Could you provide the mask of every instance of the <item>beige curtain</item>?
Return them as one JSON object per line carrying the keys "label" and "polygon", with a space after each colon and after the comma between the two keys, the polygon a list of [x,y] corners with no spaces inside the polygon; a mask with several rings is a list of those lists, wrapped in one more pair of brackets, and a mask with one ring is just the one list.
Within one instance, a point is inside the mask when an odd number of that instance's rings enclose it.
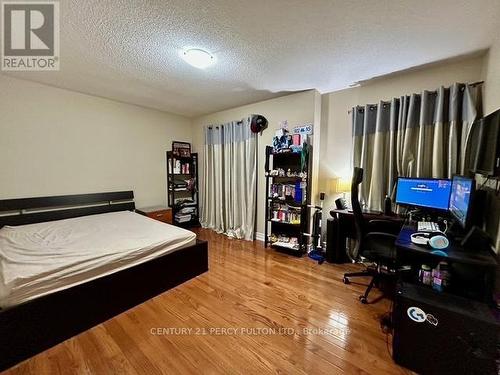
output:
{"label": "beige curtain", "polygon": [[257,165],[257,136],[250,130],[250,117],[241,121],[215,126],[209,126],[205,128],[204,162],[204,180],[202,192],[201,219],[202,226],[238,239],[253,240],[255,235],[257,179],[256,171]]}
{"label": "beige curtain", "polygon": [[385,196],[394,197],[397,176],[443,178],[450,178],[455,174],[468,174],[473,146],[470,142],[471,129],[476,118],[481,115],[481,83],[471,85],[458,83],[448,88],[441,87],[435,91],[429,91],[393,99],[387,102],[382,101],[378,104],[359,106],[352,109],[353,150],[353,165],[364,169],[364,177],[361,189],[360,198],[367,209],[382,210]]}

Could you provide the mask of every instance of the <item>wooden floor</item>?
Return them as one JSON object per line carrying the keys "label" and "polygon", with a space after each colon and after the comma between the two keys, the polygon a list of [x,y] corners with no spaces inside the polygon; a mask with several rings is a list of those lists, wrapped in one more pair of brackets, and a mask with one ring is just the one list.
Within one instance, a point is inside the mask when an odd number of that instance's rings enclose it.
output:
{"label": "wooden floor", "polygon": [[[255,243],[231,240],[207,230],[198,230],[199,238],[209,240],[210,271],[205,274],[159,296],[8,370],[5,374],[222,374],[277,374],[394,374],[408,372],[394,364],[389,353],[390,340],[381,330],[378,318],[389,310],[390,304],[386,299],[371,305],[361,305],[357,297],[364,290],[366,281],[361,279],[359,284],[344,285],[341,280],[343,272],[356,269],[353,265],[319,265],[307,258],[295,258],[265,249],[259,241]],[[375,289],[372,298],[378,295]]]}

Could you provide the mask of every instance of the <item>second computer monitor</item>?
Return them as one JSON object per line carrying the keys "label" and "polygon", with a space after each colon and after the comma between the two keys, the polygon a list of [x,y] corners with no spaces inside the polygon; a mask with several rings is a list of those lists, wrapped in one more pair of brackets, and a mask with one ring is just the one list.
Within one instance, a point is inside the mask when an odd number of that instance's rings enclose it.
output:
{"label": "second computer monitor", "polygon": [[452,215],[460,224],[464,229],[468,223],[468,219],[470,215],[470,210],[469,208],[472,200],[472,196],[475,188],[475,180],[468,178],[460,176],[454,176],[452,182],[451,198],[450,199],[449,210]]}
{"label": "second computer monitor", "polygon": [[432,179],[408,178],[400,177],[398,179],[396,195],[396,203],[402,205],[426,208],[445,211],[448,210],[452,185],[450,180],[446,179]]}

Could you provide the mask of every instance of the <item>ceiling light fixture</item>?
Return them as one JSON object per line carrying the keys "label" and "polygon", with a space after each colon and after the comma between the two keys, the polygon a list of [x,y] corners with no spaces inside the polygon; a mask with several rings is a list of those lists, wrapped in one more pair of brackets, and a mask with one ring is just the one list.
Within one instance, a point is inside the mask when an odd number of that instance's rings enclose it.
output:
{"label": "ceiling light fixture", "polygon": [[215,62],[215,57],[207,51],[200,49],[189,49],[182,51],[181,56],[187,63],[195,67],[200,69],[204,69],[214,64]]}

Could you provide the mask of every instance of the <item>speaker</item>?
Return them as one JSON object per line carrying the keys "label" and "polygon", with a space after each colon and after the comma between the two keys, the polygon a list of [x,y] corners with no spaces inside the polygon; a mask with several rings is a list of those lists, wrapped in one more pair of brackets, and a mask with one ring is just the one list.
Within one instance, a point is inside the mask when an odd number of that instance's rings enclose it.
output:
{"label": "speaker", "polygon": [[423,286],[401,283],[397,289],[393,312],[393,358],[399,364],[415,372],[423,374],[465,374],[498,375],[497,361],[498,357],[500,324],[493,311],[485,304],[449,294],[441,294]]}
{"label": "speaker", "polygon": [[331,263],[335,263],[339,264],[348,262],[349,260],[345,250],[345,244],[341,244],[338,234],[340,223],[338,219],[334,218],[329,218],[327,221],[327,237],[326,258],[327,262]]}
{"label": "speaker", "polygon": [[270,156],[273,152],[273,147],[271,146],[266,146],[265,152],[266,152],[265,170],[265,171],[269,171],[269,162]]}
{"label": "speaker", "polygon": [[336,245],[335,240],[335,236],[338,230],[338,221],[339,220],[330,218],[328,219],[327,220],[327,234],[326,255],[325,253],[327,262],[331,263],[335,263],[335,249]]}

